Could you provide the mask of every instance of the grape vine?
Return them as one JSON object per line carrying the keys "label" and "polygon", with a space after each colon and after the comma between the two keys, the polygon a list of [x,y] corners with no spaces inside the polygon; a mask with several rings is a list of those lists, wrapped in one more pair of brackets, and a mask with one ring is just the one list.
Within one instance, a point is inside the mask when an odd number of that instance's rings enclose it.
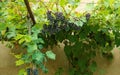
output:
{"label": "grape vine", "polygon": [[[6,1],[2,0],[2,2],[0,2],[0,40],[2,41],[6,41],[8,42],[7,46],[13,49],[17,49],[19,47],[23,49],[18,51],[21,51],[19,52],[14,52],[13,55],[18,59],[16,62],[16,66],[25,65],[24,69],[20,70],[19,74],[22,75],[28,74],[32,73],[34,75],[39,75],[38,71],[41,67],[42,71],[47,72],[48,70],[45,65],[47,58],[54,60],[56,55],[50,50],[46,50],[46,52],[43,51],[43,47],[44,48],[48,49],[49,45],[51,48],[61,43],[65,45],[64,47],[64,51],[66,55],[70,65],[69,71],[68,75],[94,75],[92,74],[96,71],[97,65],[97,64],[94,59],[98,53],[109,59],[113,58],[111,51],[114,47],[115,45],[116,47],[120,46],[120,20],[119,22],[120,17],[119,13],[120,7],[120,1],[118,0],[108,1],[100,0],[98,4],[91,12],[79,13],[79,14],[74,11],[78,5],[79,4],[79,0],[57,0],[57,4],[55,0],[50,0],[49,2],[45,2],[41,0],[37,2],[30,0],[31,4],[31,10],[33,10],[32,16],[33,16],[35,20],[29,20],[28,17],[26,6],[23,2],[27,0],[21,1],[23,0]],[[29,25],[34,24],[34,27]],[[30,32],[32,34],[29,34],[29,30]],[[55,2],[56,4],[54,7]],[[1,7],[2,5],[4,8]],[[108,3],[107,5],[105,4]],[[47,10],[44,9],[46,8]]]}

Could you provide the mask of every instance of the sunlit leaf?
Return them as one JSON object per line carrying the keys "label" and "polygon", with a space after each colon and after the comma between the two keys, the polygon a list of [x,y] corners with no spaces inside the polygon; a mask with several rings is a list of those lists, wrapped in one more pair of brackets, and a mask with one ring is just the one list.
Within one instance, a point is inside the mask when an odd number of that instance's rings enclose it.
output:
{"label": "sunlit leaf", "polygon": [[56,56],[52,51],[47,51],[46,54],[47,57],[53,60],[55,60]]}
{"label": "sunlit leaf", "polygon": [[21,60],[18,60],[15,62],[17,67],[18,66],[25,64],[24,63],[24,61],[20,59]]}
{"label": "sunlit leaf", "polygon": [[27,75],[27,73],[25,69],[20,69],[18,75]]}

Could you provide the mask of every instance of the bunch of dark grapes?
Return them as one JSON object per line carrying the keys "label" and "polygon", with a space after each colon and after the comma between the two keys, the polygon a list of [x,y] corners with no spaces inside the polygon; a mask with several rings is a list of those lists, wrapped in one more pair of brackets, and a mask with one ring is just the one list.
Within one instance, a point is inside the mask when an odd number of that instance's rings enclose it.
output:
{"label": "bunch of dark grapes", "polygon": [[27,75],[32,75],[30,74],[37,75],[39,74],[37,69],[35,69],[27,68]]}
{"label": "bunch of dark grapes", "polygon": [[53,35],[61,30],[60,29],[57,25],[48,25],[44,24],[43,27],[42,34],[44,35],[48,34],[49,35]]}
{"label": "bunch of dark grapes", "polygon": [[81,27],[76,25],[77,24],[71,23],[68,24],[69,26],[72,30],[76,30],[77,31],[81,29]]}
{"label": "bunch of dark grapes", "polygon": [[47,13],[47,18],[50,22],[49,25],[44,24],[43,27],[42,33],[45,34],[53,35],[54,34],[60,31],[60,25],[59,24],[60,22],[63,23],[62,21],[64,18],[63,13],[61,12],[57,12],[54,14],[52,14],[52,11],[47,11],[46,15]]}
{"label": "bunch of dark grapes", "polygon": [[56,12],[55,14],[56,20],[64,20],[66,18],[64,17],[62,12]]}
{"label": "bunch of dark grapes", "polygon": [[46,15],[47,13],[47,18],[50,22],[48,25],[44,24],[43,27],[42,34],[47,35],[54,35],[60,31],[67,31],[72,30],[76,31],[80,30],[80,27],[73,23],[68,23],[70,22],[66,19],[65,18],[65,17],[62,12],[57,12],[53,14],[52,13],[51,11],[47,11]]}
{"label": "bunch of dark grapes", "polygon": [[52,22],[54,21],[54,17],[52,16],[52,12],[51,11],[47,11],[46,15],[47,13],[47,19]]}
{"label": "bunch of dark grapes", "polygon": [[88,13],[85,15],[86,17],[87,22],[89,20],[91,15],[89,14],[91,13]]}
{"label": "bunch of dark grapes", "polygon": [[39,75],[39,74],[37,69],[33,69],[33,75]]}

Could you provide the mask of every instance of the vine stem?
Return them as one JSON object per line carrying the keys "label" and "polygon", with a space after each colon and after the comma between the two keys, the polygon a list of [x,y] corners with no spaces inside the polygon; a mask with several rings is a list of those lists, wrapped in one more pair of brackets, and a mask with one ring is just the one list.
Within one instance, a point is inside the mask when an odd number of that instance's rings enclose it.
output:
{"label": "vine stem", "polygon": [[62,8],[66,15],[68,15],[67,12],[63,6],[62,7]]}
{"label": "vine stem", "polygon": [[[30,7],[30,5],[28,1],[29,0],[24,0],[24,2],[26,6],[28,13],[33,23],[34,26],[36,23],[34,16]],[[31,23],[28,27],[28,34],[31,35],[31,26],[32,28]],[[36,66],[34,65],[33,64],[32,69],[36,69]],[[30,21],[29,17],[28,20]],[[31,64],[32,64],[32,63],[31,62]]]}
{"label": "vine stem", "polygon": [[36,23],[34,16],[30,7],[30,5],[28,1],[29,0],[24,0],[24,2],[25,4],[30,17],[33,23],[34,26]]}
{"label": "vine stem", "polygon": [[59,10],[58,11],[59,6],[59,0],[56,0],[56,7],[57,13]]}
{"label": "vine stem", "polygon": [[49,10],[49,9],[45,4],[44,2],[40,0],[40,2],[44,5],[47,10]]}

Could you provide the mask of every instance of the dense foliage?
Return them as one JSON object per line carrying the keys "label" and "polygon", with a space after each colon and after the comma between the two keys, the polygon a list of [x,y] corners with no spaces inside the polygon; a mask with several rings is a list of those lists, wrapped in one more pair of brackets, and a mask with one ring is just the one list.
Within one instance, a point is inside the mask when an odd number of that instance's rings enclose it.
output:
{"label": "dense foliage", "polygon": [[[22,47],[23,51],[22,49],[18,54],[14,53],[14,56],[18,59],[16,62],[16,66],[23,65],[27,68],[20,70],[19,75],[26,75],[26,74],[25,70],[30,71],[30,67],[41,68],[44,72],[48,71],[44,64],[46,63],[48,57],[49,58],[55,60],[55,54],[50,50],[43,51],[43,47],[47,49],[50,45],[51,48],[59,43],[63,43],[65,45],[64,47],[64,51],[66,55],[71,66],[69,70],[69,74],[72,75],[93,75],[97,67],[97,63],[93,60],[97,53],[99,53],[108,58],[112,58],[112,55],[111,50],[116,46],[118,47],[120,44],[120,14],[120,1],[118,0],[100,0],[96,6],[88,13],[88,11],[82,14],[80,13],[76,13],[75,10],[79,3],[79,0],[61,0],[55,1],[57,0],[50,0],[49,2],[45,2],[42,0],[38,1],[30,1],[32,11],[33,11],[35,17],[36,23],[35,25],[31,25],[33,24],[30,18],[26,8],[23,0],[19,0],[15,1],[4,1],[0,3],[0,40],[4,42],[4,40],[8,42],[7,46],[14,49],[15,48]],[[33,71],[34,75],[37,75],[36,69],[34,70]]]}

